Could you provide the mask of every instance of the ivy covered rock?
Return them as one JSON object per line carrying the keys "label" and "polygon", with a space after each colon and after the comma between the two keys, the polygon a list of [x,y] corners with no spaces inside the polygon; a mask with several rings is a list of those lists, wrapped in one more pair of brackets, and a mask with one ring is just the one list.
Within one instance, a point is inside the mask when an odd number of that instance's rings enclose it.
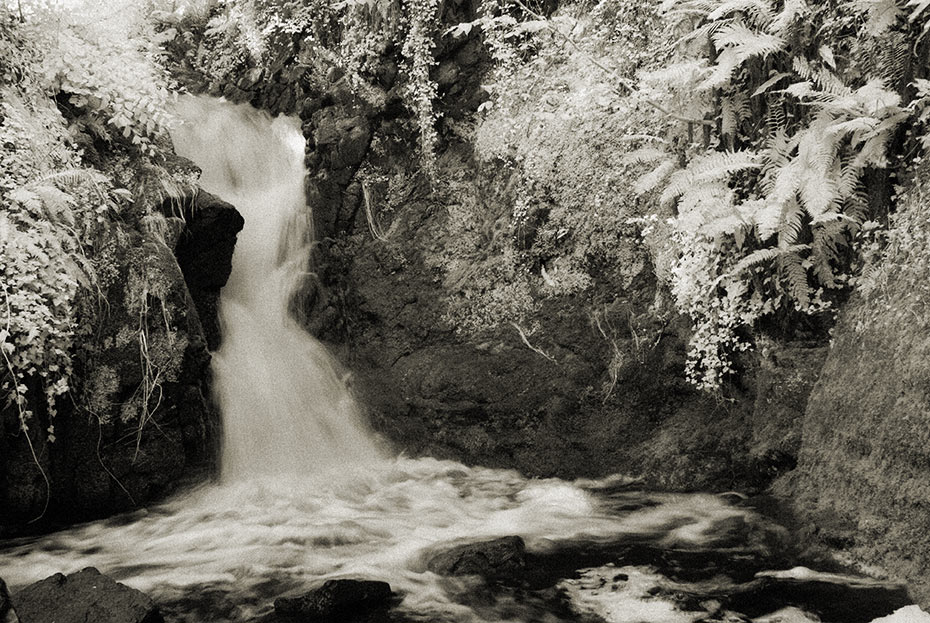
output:
{"label": "ivy covered rock", "polygon": [[[3,433],[0,442],[0,523],[15,524],[41,517],[48,521],[72,522],[134,508],[157,499],[212,469],[218,445],[218,414],[209,397],[209,350],[198,310],[172,248],[172,235],[160,241],[134,232],[123,246],[115,247],[109,260],[113,273],[103,299],[108,302],[83,330],[86,336],[75,361],[73,402],[63,404],[55,418],[55,438],[30,431],[29,438],[19,430],[19,418],[12,408],[2,410]],[[181,258],[190,263],[190,257],[207,258],[190,272],[194,291],[198,293],[208,326],[215,327],[215,297],[229,275],[234,239],[243,222],[233,207],[204,196],[189,225],[179,232]]]}

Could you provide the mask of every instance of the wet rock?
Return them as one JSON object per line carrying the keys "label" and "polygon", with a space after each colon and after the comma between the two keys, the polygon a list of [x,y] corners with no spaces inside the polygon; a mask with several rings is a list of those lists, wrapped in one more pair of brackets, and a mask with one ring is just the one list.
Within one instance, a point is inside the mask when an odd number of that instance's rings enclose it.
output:
{"label": "wet rock", "polygon": [[279,598],[274,601],[275,612],[286,617],[317,621],[344,621],[349,618],[387,607],[390,603],[393,595],[390,585],[386,582],[366,580],[338,579],[326,581],[322,586],[299,597],[289,598]]}
{"label": "wet rock", "polygon": [[70,575],[55,574],[22,590],[15,595],[13,601],[22,621],[28,623],[163,623],[163,618],[154,602],[142,592],[116,582],[93,568],[88,568]]}
{"label": "wet rock", "polygon": [[253,68],[244,73],[244,74],[238,81],[236,85],[239,89],[246,90],[253,90],[262,78],[263,73],[261,68]]}
{"label": "wet rock", "polygon": [[[37,422],[30,426],[31,446],[19,432],[20,426],[16,407],[0,405],[0,533],[14,533],[40,517],[45,524],[77,522],[130,510],[163,497],[185,483],[207,475],[217,455],[218,412],[209,399],[209,352],[199,313],[174,254],[167,245],[148,241],[140,231],[126,230],[127,237],[112,250],[112,270],[104,295],[109,304],[101,314],[82,316],[82,338],[74,357],[74,372],[71,379],[73,400],[60,401],[55,425],[56,443],[46,443],[44,432],[51,422],[45,409],[36,410]],[[158,399],[146,401],[146,387],[155,388]],[[36,378],[30,385],[41,392]]]}
{"label": "wet rock", "polygon": [[0,623],[19,623],[19,620],[15,611],[4,581],[0,578]]}
{"label": "wet rock", "polygon": [[[175,254],[201,321],[209,350],[215,350],[219,345],[219,330],[217,310],[220,289],[226,284],[231,271],[231,260],[238,234],[244,226],[244,219],[233,206],[208,193],[201,191],[194,197],[184,199],[180,205],[186,225],[181,232],[175,247]],[[163,206],[162,211],[171,212],[171,206]]]}
{"label": "wet rock", "polygon": [[813,572],[804,568],[798,568],[787,571],[758,573],[757,579],[725,599],[725,608],[748,615],[752,619],[787,605],[796,606],[815,614],[825,621],[842,621],[846,623],[867,623],[878,617],[884,616],[910,604],[911,600],[904,585],[864,578]]}
{"label": "wet rock", "polygon": [[518,536],[509,536],[493,540],[466,544],[452,548],[433,557],[426,566],[429,570],[440,575],[478,575],[489,579],[502,580],[512,580],[521,576],[526,567],[525,542]]}

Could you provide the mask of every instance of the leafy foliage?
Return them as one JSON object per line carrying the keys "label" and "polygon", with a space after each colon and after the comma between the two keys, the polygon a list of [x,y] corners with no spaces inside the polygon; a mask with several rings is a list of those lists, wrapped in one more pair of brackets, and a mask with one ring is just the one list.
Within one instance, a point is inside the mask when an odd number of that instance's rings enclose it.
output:
{"label": "leafy foliage", "polygon": [[[144,218],[156,202],[140,169],[148,168],[170,188],[170,176],[156,161],[161,159],[170,117],[167,111],[169,83],[161,63],[160,40],[135,2],[115,7],[91,3],[66,7],[38,1],[18,3],[18,10],[0,9],[0,50],[4,59],[0,81],[0,165],[0,302],[3,312],[0,324],[0,348],[4,364],[0,370],[0,393],[18,409],[22,428],[26,432],[38,406],[52,418],[62,396],[70,390],[77,339],[86,336],[98,306],[93,302],[115,277],[113,248],[129,243],[121,228]],[[42,389],[41,399],[30,390],[37,379]],[[49,440],[54,441],[54,423],[48,427]],[[139,163],[138,167],[126,167],[128,161]],[[102,157],[103,146],[110,155]]]}
{"label": "leafy foliage", "polygon": [[[585,113],[607,127],[618,110],[636,122],[619,129],[614,162],[584,163],[619,180],[631,174],[625,190],[612,188],[610,213],[640,226],[657,275],[668,282],[678,310],[691,316],[694,329],[688,363],[689,378],[703,389],[717,389],[735,369],[734,354],[752,347],[753,331],[764,317],[787,319],[799,314],[822,315],[835,312],[835,303],[860,281],[864,224],[870,233],[893,205],[877,171],[890,167],[905,174],[902,154],[919,142],[925,147],[930,87],[922,74],[930,3],[875,0],[811,3],[800,0],[666,0],[656,5],[616,1],[598,3],[583,20],[568,6],[549,19],[518,0],[485,1],[480,19],[452,31],[480,26],[498,66],[488,90],[493,94],[477,129],[478,152],[489,162],[504,162],[520,171],[523,184],[513,208],[511,227],[533,231],[529,254],[544,246],[546,224],[562,223],[555,247],[528,265],[551,287],[551,266],[564,264],[564,251],[584,226],[602,219],[603,203],[580,190],[562,164],[568,153],[543,147],[578,133],[590,140],[575,112],[600,101],[606,106]],[[603,272],[604,264],[588,258],[571,266],[582,275]],[[559,71],[563,81],[537,93],[527,75],[540,83]],[[595,248],[611,238],[589,231],[586,240]],[[574,279],[575,288],[582,291],[592,282]],[[600,149],[596,140],[583,148]]]}
{"label": "leafy foliage", "polygon": [[[659,190],[663,211],[673,210],[672,228],[683,249],[673,266],[671,284],[680,306],[696,323],[688,369],[697,385],[713,389],[732,368],[729,352],[750,346],[748,342],[732,340],[742,327],[752,327],[759,318],[785,308],[811,314],[827,309],[828,293],[848,287],[855,235],[873,210],[862,182],[869,171],[888,166],[895,132],[912,115],[892,79],[903,75],[892,67],[859,61],[874,44],[873,38],[897,22],[878,23],[876,3],[829,3],[816,8],[804,2],[666,1],[662,5],[669,32],[683,33],[672,47],[668,65],[642,75],[642,94],[670,103],[670,111],[691,121],[671,130],[666,155],[653,157],[658,170],[640,181],[639,191]],[[721,305],[741,313],[720,314]],[[859,13],[870,11],[865,22]]]}

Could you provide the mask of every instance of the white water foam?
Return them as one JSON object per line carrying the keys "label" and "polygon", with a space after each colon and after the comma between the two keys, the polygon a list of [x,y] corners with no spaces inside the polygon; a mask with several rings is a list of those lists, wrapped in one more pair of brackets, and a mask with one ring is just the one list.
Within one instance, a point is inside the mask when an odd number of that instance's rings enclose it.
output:
{"label": "white water foam", "polygon": [[[117,580],[144,591],[163,604],[181,603],[193,595],[226,594],[210,607],[215,609],[227,599],[236,606],[221,616],[214,611],[212,621],[246,621],[270,611],[274,596],[301,590],[330,577],[361,577],[383,580],[405,596],[399,609],[417,621],[510,621],[509,616],[461,605],[455,599],[473,580],[439,577],[425,568],[433,554],[457,543],[511,535],[522,535],[530,552],[546,552],[560,543],[575,541],[604,542],[626,537],[661,542],[666,538],[678,548],[700,547],[717,526],[734,517],[752,514],[711,495],[643,494],[644,508],[618,516],[595,494],[563,480],[529,480],[512,471],[468,467],[450,461],[398,459],[386,462],[351,480],[311,481],[298,476],[254,478],[202,489],[163,505],[124,519],[87,524],[18,545],[0,557],[0,574],[14,589],[58,572],[70,573],[92,565]],[[175,613],[177,620],[198,621],[197,617],[186,618]]]}

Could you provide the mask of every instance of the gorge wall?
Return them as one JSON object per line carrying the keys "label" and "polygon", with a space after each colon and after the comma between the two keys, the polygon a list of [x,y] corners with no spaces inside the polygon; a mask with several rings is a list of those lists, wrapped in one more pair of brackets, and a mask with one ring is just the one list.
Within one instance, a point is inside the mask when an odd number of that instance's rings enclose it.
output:
{"label": "gorge wall", "polygon": [[777,484],[776,490],[794,504],[817,540],[847,551],[856,559],[913,581],[917,596],[924,604],[930,601],[930,540],[926,527],[930,498],[930,325],[927,242],[930,238],[930,228],[920,216],[928,204],[927,166],[922,165],[899,205],[883,260],[869,276],[868,286],[847,305],[834,335],[834,342],[808,404],[802,428],[803,440],[797,469]]}

